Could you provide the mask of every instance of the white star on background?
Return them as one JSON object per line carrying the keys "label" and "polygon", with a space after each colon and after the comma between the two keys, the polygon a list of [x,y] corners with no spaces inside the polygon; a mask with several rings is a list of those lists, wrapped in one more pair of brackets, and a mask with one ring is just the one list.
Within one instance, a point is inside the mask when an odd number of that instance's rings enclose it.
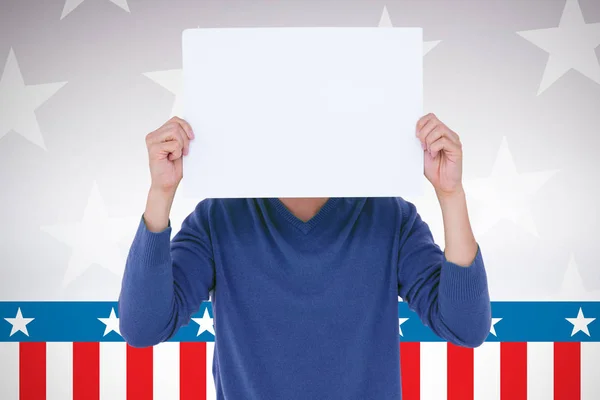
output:
{"label": "white star on background", "polygon": [[549,53],[548,59],[537,94],[540,94],[571,69],[574,69],[595,82],[600,84],[600,65],[594,50],[600,43],[600,23],[586,24],[577,0],[567,0],[558,27],[545,29],[530,30],[517,32],[522,37]]}
{"label": "white star on background", "polygon": [[478,207],[474,208],[474,228],[479,236],[492,228],[496,223],[503,219],[507,219],[519,225],[534,236],[538,236],[534,221],[531,215],[529,202],[531,197],[558,171],[556,170],[522,173],[518,174],[505,137],[503,137],[502,142],[492,169],[491,175],[487,178],[476,179],[465,182],[466,194],[476,199]]}
{"label": "white star on background", "polygon": [[113,331],[120,335],[119,324],[119,320],[116,316],[114,307],[113,307],[108,318],[98,318],[98,320],[105,324],[105,330],[103,336],[105,336],[112,331]]}
{"label": "white star on background", "polygon": [[40,229],[48,233],[58,240],[72,247],[73,251],[66,270],[63,281],[64,288],[80,276],[91,266],[96,263],[121,277],[124,268],[126,259],[119,247],[119,241],[123,238],[124,233],[128,233],[132,242],[139,219],[135,217],[125,218],[109,218],[107,210],[96,183],[94,181],[88,202],[84,210],[82,222],[59,224],[48,226],[42,226]]}
{"label": "white star on background", "polygon": [[34,318],[24,318],[19,307],[15,318],[4,318],[7,322],[11,324],[12,326],[11,332],[9,336],[11,336],[17,332],[21,332],[28,336],[29,336],[26,325],[34,320]]}
{"label": "white star on background", "polygon": [[492,323],[490,329],[490,333],[493,335],[497,337],[497,335],[495,329],[495,324],[502,320],[502,318],[492,318]]}
{"label": "white star on background", "polygon": [[409,319],[407,318],[399,318],[399,332],[400,336],[403,336],[403,334],[402,330],[401,325],[407,321]]}
{"label": "white star on background", "polygon": [[[380,27],[393,27],[388,11],[386,6],[384,6],[382,14],[380,18],[380,21],[378,25]],[[428,41],[423,43],[424,49],[422,50],[424,50],[423,54],[424,56],[429,52],[441,42],[440,40],[436,41]]]}
{"label": "white star on background", "polygon": [[585,288],[573,253],[571,253],[570,256],[568,266],[565,272],[561,287],[558,293],[549,296],[549,300],[558,301],[558,300],[565,301],[578,301],[587,300],[596,301],[600,300],[600,290],[590,291]]}
{"label": "white star on background", "polygon": [[23,76],[21,72],[13,49],[11,48],[8,55],[2,75],[0,78],[0,139],[12,129],[29,141],[47,151],[45,146],[42,134],[34,111],[58,91],[58,90],[68,82],[61,82],[32,85],[25,85]]}
{"label": "white star on background", "polygon": [[[61,20],[81,4],[86,0],[66,0],[61,16]],[[110,1],[124,10],[130,12],[128,5],[127,0],[108,0]]]}
{"label": "white star on background", "polygon": [[176,116],[183,117],[183,76],[182,69],[173,69],[169,70],[148,72],[142,74],[147,77],[167,90],[175,95],[175,99],[171,113],[169,117]]}
{"label": "white star on background", "polygon": [[208,309],[205,308],[202,318],[192,318],[193,321],[199,325],[199,327],[197,335],[198,336],[205,331],[206,331],[210,332],[214,337],[215,333],[213,323],[213,319],[209,317]]}
{"label": "white star on background", "polygon": [[571,336],[574,336],[577,332],[582,331],[588,336],[590,336],[588,325],[597,318],[585,318],[580,306],[578,314],[576,318],[564,318],[573,325],[573,330]]}

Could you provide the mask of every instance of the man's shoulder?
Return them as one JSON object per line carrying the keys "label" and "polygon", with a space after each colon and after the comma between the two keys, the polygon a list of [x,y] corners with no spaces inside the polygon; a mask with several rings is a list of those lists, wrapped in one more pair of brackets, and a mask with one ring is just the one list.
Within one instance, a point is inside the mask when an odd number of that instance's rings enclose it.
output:
{"label": "man's shoulder", "polygon": [[416,206],[414,203],[401,196],[397,196],[395,197],[377,197],[369,198],[365,206],[365,210],[368,214],[374,216],[379,221],[385,220],[392,224],[395,229],[401,229],[404,224],[414,218],[416,214],[418,214]]}
{"label": "man's shoulder", "polygon": [[250,205],[251,199],[243,198],[207,198],[200,201],[197,205],[195,211],[200,213],[206,216],[210,216],[214,217],[224,213],[229,214],[242,211],[246,211]]}
{"label": "man's shoulder", "polygon": [[368,202],[372,207],[376,207],[383,210],[388,211],[392,211],[403,212],[411,203],[402,197],[397,196],[395,197],[374,197],[368,198],[367,204]]}
{"label": "man's shoulder", "polygon": [[195,206],[186,219],[195,225],[207,231],[216,232],[224,228],[228,229],[233,227],[237,227],[245,221],[252,220],[250,209],[252,206],[250,199],[238,198],[206,198],[197,202]]}

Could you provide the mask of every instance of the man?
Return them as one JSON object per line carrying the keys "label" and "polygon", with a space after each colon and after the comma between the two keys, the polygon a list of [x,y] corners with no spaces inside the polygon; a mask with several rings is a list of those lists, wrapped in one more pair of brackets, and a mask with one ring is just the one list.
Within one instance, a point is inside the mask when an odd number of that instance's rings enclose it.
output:
{"label": "man", "polygon": [[212,293],[215,340],[213,368],[217,399],[236,400],[401,399],[397,302],[399,295],[438,336],[455,344],[470,347],[480,346],[489,333],[492,314],[482,254],[471,230],[461,178],[462,174],[462,148],[459,136],[430,113],[419,120],[415,129],[424,151],[424,173],[434,187],[442,210],[445,232],[445,252],[435,244],[428,225],[419,217],[414,205],[400,198],[204,199],[184,221],[180,230],[170,242],[170,208],[182,174],[182,157],[187,156],[194,134],[188,123],[176,117],[146,137],[152,181],[144,211],[127,260],[119,302],[121,335],[132,347],[152,346],[171,338]]}

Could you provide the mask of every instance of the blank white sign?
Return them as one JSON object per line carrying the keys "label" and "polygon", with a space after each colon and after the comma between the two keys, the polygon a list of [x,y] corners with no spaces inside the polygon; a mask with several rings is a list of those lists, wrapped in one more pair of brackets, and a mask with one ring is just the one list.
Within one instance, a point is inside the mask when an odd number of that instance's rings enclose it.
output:
{"label": "blank white sign", "polygon": [[364,197],[421,195],[423,183],[423,152],[415,135],[417,121],[422,115],[422,69],[423,45],[421,28],[218,28],[185,30],[182,34],[184,117],[191,125],[196,136],[184,161],[185,196],[198,198],[281,197]]}

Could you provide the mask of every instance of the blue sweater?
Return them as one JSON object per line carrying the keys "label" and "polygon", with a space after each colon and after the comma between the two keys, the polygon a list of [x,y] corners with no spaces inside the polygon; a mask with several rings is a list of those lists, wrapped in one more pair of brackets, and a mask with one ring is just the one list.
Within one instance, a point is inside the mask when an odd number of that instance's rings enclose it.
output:
{"label": "blue sweater", "polygon": [[158,233],[148,231],[142,217],[128,256],[119,299],[120,333],[131,346],[142,347],[155,345],[172,337],[211,295],[215,333],[213,368],[217,400],[400,399],[398,296],[402,298],[437,335],[455,344],[470,347],[479,346],[488,335],[491,323],[491,310],[485,270],[480,248],[471,266],[462,267],[448,261],[413,204],[401,198],[331,198],[308,223],[298,219],[276,198],[261,199],[209,199],[201,201],[183,223],[180,231],[170,240],[171,226]]}

